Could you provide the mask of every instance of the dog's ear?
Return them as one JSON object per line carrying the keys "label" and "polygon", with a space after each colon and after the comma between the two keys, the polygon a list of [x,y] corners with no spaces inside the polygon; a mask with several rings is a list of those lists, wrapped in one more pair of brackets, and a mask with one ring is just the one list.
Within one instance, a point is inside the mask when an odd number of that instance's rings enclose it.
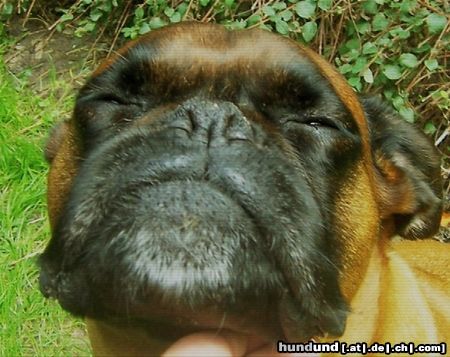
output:
{"label": "dog's ear", "polygon": [[395,224],[396,233],[408,239],[416,239],[430,237],[438,230],[439,226],[442,208],[442,187],[439,157],[435,149],[424,134],[410,124],[401,119],[387,104],[376,98],[363,98],[362,101],[368,122],[373,156],[376,169],[376,178],[378,189],[380,212],[383,219],[392,218]]}

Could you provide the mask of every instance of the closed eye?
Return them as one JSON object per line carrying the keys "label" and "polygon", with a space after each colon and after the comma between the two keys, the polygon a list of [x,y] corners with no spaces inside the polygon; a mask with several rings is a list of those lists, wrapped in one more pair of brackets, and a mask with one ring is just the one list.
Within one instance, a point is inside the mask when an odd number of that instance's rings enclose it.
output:
{"label": "closed eye", "polygon": [[282,124],[294,123],[298,124],[307,125],[316,129],[323,128],[327,128],[339,130],[340,128],[338,124],[332,119],[327,117],[321,116],[299,116],[293,115],[295,116],[290,116],[286,117],[282,120]]}
{"label": "closed eye", "polygon": [[102,101],[107,102],[111,104],[120,105],[127,105],[128,103],[118,96],[114,94],[101,94],[97,99]]}
{"label": "closed eye", "polygon": [[332,119],[325,117],[310,117],[301,122],[315,128],[323,127],[327,127],[333,129],[339,129],[338,125]]}

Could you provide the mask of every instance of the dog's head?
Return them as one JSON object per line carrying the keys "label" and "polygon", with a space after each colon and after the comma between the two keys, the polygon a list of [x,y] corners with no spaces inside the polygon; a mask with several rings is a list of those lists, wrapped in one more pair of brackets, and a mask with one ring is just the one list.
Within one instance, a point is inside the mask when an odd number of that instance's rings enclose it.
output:
{"label": "dog's head", "polygon": [[350,301],[363,275],[371,249],[383,230],[415,239],[431,235],[438,226],[440,206],[439,164],[436,156],[424,137],[376,100],[359,99],[329,64],[294,42],[260,30],[232,32],[215,25],[187,23],[158,30],[125,47],[116,56],[102,64],[79,93],[73,118],[57,127],[46,151],[50,162],[48,205],[54,235],[41,258],[41,289],[45,295],[57,298],[62,306],[73,313],[100,319],[125,319],[185,330],[223,327],[245,332],[253,331],[269,338],[284,336],[298,341],[325,333],[342,335]]}

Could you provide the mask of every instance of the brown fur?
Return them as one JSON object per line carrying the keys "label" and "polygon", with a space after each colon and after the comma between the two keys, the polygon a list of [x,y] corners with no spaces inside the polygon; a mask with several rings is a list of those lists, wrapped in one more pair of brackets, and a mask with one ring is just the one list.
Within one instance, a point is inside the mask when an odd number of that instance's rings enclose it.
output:
{"label": "brown fur", "polygon": [[[357,97],[342,77],[326,62],[310,50],[298,47],[302,54],[312,61],[320,72],[330,83],[357,123],[363,144],[362,159],[359,164],[345,180],[346,184],[339,191],[335,224],[345,248],[340,283],[344,295],[351,305],[351,312],[344,335],[339,339],[348,343],[361,342],[392,342],[437,343],[450,341],[450,245],[433,240],[411,241],[390,238],[394,234],[392,214],[407,212],[413,207],[414,196],[412,188],[395,166],[379,157],[377,163],[373,162],[368,125],[361,105]],[[88,319],[87,324],[90,338],[95,355],[159,355],[172,341],[156,341],[146,330],[133,326],[115,326]],[[53,228],[60,215],[78,167],[80,152],[77,129],[70,121],[58,139],[58,143],[51,143],[52,165],[49,176],[48,203],[50,218]],[[226,65],[240,67],[240,71],[246,71],[246,56],[264,56],[261,63],[276,63],[281,56],[271,50],[257,46],[260,32],[250,31],[243,35],[248,41],[248,52],[230,51],[226,59],[205,55],[215,65],[209,68],[206,62],[199,66],[209,74],[218,67],[217,62],[223,61]],[[195,49],[190,48],[189,38],[195,43],[196,37],[190,34],[190,24],[167,29],[164,36],[159,42],[159,46],[172,46],[186,56],[194,56],[203,49],[200,42]],[[220,37],[227,33],[215,27],[203,27],[194,31],[218,31],[213,37],[215,46],[221,47]],[[101,65],[94,76],[106,70],[125,50]],[[183,67],[174,50],[174,58],[165,57],[159,60]],[[273,36],[274,41],[279,41],[281,51],[288,55],[284,44],[286,40]],[[147,40],[158,38],[159,31],[148,35]],[[158,60],[151,64],[154,70],[158,68]],[[375,170],[376,163],[382,174]],[[168,75],[157,71],[157,75]]]}

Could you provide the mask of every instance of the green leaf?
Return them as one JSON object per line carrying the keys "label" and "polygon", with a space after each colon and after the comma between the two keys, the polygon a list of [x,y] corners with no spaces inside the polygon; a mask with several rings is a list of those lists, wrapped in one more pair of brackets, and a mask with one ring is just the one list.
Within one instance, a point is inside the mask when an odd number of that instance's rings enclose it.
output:
{"label": "green leaf", "polygon": [[359,77],[353,77],[348,79],[348,83],[354,88],[359,91],[362,89],[362,85]]}
{"label": "green leaf", "polygon": [[249,26],[257,23],[261,21],[261,16],[257,14],[254,14],[250,16],[247,20],[247,22]]}
{"label": "green leaf", "polygon": [[401,55],[399,59],[400,63],[406,67],[411,68],[416,68],[419,63],[416,56],[414,54],[410,53],[405,53]]}
{"label": "green leaf", "polygon": [[417,1],[415,0],[403,0],[400,5],[400,11],[405,13],[409,13],[413,11],[416,7],[417,5]]}
{"label": "green leaf", "polygon": [[410,37],[410,31],[402,29],[403,28],[398,27],[389,31],[389,32],[393,37],[397,37],[400,39],[406,39]]}
{"label": "green leaf", "polygon": [[7,3],[3,5],[2,13],[3,15],[10,16],[13,12],[13,8],[14,8],[12,4],[11,3]]}
{"label": "green leaf", "polygon": [[159,17],[154,17],[149,21],[149,25],[151,29],[157,29],[162,27],[166,25],[166,23]]}
{"label": "green leaf", "polygon": [[283,10],[288,6],[283,2],[277,2],[272,5],[272,6],[275,10],[279,11]]}
{"label": "green leaf", "polygon": [[318,2],[318,6],[320,9],[325,11],[330,9],[332,5],[332,0],[319,0]]}
{"label": "green leaf", "polygon": [[231,8],[233,7],[235,1],[233,0],[225,0],[225,2],[224,2],[226,7]]}
{"label": "green leaf", "polygon": [[179,12],[175,12],[170,18],[170,22],[172,23],[176,23],[180,22],[182,18],[180,13]]}
{"label": "green leaf", "polygon": [[89,16],[92,21],[97,22],[98,19],[102,17],[103,13],[99,10],[98,9],[94,9],[90,14]]}
{"label": "green leaf", "polygon": [[383,13],[377,13],[374,17],[372,23],[372,27],[373,31],[381,31],[386,29],[389,25],[389,21]]}
{"label": "green leaf", "polygon": [[262,8],[264,14],[267,16],[275,16],[276,13],[272,6],[266,5]]}
{"label": "green leaf", "polygon": [[423,45],[419,47],[414,49],[414,52],[417,53],[425,53],[430,52],[431,48],[432,48],[430,44],[428,43],[427,43],[423,44]]}
{"label": "green leaf", "polygon": [[305,0],[298,2],[295,7],[295,10],[298,15],[303,18],[308,19],[312,17],[315,14],[316,4],[314,1],[310,0]]}
{"label": "green leaf", "polygon": [[316,35],[318,26],[317,26],[316,22],[312,21],[309,21],[302,26],[302,35],[303,39],[307,42],[310,42],[315,36]]}
{"label": "green leaf", "polygon": [[447,24],[447,20],[445,16],[434,13],[433,13],[429,15],[428,16],[426,20],[428,27],[429,31],[433,34],[441,32]]}
{"label": "green leaf", "polygon": [[355,49],[355,50],[359,50],[360,48],[360,42],[358,38],[354,38],[349,40],[345,43],[346,48],[350,50]]}
{"label": "green leaf", "polygon": [[369,23],[365,21],[361,21],[357,23],[356,26],[358,33],[363,34],[365,34],[369,32],[371,28],[370,23]]}
{"label": "green leaf", "polygon": [[245,28],[246,28],[247,23],[245,20],[241,19],[239,20],[229,21],[224,23],[224,24],[228,29],[233,30],[241,30]]}
{"label": "green leaf", "polygon": [[373,83],[373,79],[374,81],[372,70],[371,72],[370,68],[367,68],[363,73],[363,77],[365,81],[365,82],[370,84]]}
{"label": "green leaf", "polygon": [[150,31],[151,31],[151,29],[148,23],[144,22],[140,27],[139,30],[139,34],[141,35],[146,33]]}
{"label": "green leaf", "polygon": [[362,53],[367,55],[368,54],[373,54],[377,53],[378,49],[372,42],[367,42],[363,45],[362,52]]}
{"label": "green leaf", "polygon": [[439,64],[437,60],[435,59],[428,59],[430,60],[425,60],[424,63],[426,67],[429,71],[433,71],[437,69],[439,66]]}
{"label": "green leaf", "polygon": [[352,68],[352,65],[351,65],[347,63],[339,67],[339,69],[340,73],[344,74],[350,72],[351,72]]}
{"label": "green leaf", "polygon": [[404,107],[399,110],[399,114],[408,122],[413,123],[415,122],[415,118],[414,111],[410,108],[409,108]]}
{"label": "green leaf", "polygon": [[384,75],[389,79],[394,80],[396,80],[400,78],[402,74],[402,73],[399,66],[395,65],[386,65],[383,70]]}
{"label": "green leaf", "polygon": [[110,13],[112,10],[112,3],[110,2],[104,2],[104,3],[98,6],[98,10],[99,8],[102,12],[106,13]]}
{"label": "green leaf", "polygon": [[362,5],[362,7],[365,13],[368,14],[376,14],[378,11],[378,7],[377,3],[373,0],[366,0]]}
{"label": "green leaf", "polygon": [[170,18],[175,12],[175,10],[174,9],[170,7],[166,7],[164,10],[164,14],[168,17]]}
{"label": "green leaf", "polygon": [[211,0],[200,0],[199,2],[202,7],[204,7],[208,5],[210,1]]}
{"label": "green leaf", "polygon": [[144,9],[142,7],[138,7],[135,11],[135,18],[138,20],[142,19],[144,15]]}
{"label": "green leaf", "polygon": [[356,59],[355,64],[354,64],[352,69],[352,73],[356,74],[361,72],[365,67],[367,65],[367,61],[366,58],[362,57],[360,57]]}
{"label": "green leaf", "polygon": [[95,29],[96,23],[94,22],[89,21],[89,22],[85,23],[87,24],[83,26],[83,29],[87,32],[91,32]]}
{"label": "green leaf", "polygon": [[359,50],[353,49],[348,52],[347,52],[345,56],[348,61],[356,60],[360,55],[360,54]]}
{"label": "green leaf", "polygon": [[186,13],[188,6],[188,4],[184,2],[182,2],[176,9],[177,12],[182,16]]}
{"label": "green leaf", "polygon": [[424,130],[425,134],[432,135],[437,131],[437,128],[435,126],[432,122],[427,122],[424,127]]}
{"label": "green leaf", "polygon": [[62,21],[60,22],[64,22],[68,21],[73,20],[74,17],[72,13],[67,13],[63,15],[62,15],[60,19]]}
{"label": "green leaf", "polygon": [[283,35],[284,35],[288,34],[289,30],[288,24],[284,21],[280,19],[279,20],[275,22],[275,27],[277,32]]}
{"label": "green leaf", "polygon": [[392,99],[392,103],[394,107],[398,110],[405,107],[405,99],[403,97],[396,95],[398,96],[393,97]]}
{"label": "green leaf", "polygon": [[291,19],[293,15],[292,11],[286,9],[279,13],[279,15],[284,21],[288,21],[291,20]]}

